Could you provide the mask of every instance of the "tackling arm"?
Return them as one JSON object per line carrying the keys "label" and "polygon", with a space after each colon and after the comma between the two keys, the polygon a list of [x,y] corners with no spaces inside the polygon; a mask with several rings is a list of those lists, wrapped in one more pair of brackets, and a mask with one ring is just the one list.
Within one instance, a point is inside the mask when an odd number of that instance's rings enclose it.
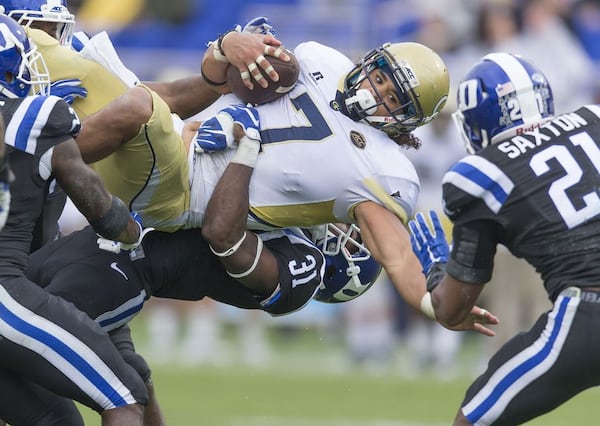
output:
{"label": "tackling arm", "polygon": [[[228,273],[253,291],[262,294],[271,294],[276,288],[279,281],[278,266],[275,258],[268,248],[262,246],[262,242],[256,234],[246,230],[249,201],[249,186],[255,159],[258,154],[258,141],[249,138],[237,120],[234,129],[234,138],[239,141],[238,151],[225,170],[214,190],[207,206],[205,217],[202,226],[202,234],[209,244],[211,249],[219,258]],[[248,158],[246,154],[242,156],[237,155],[250,147],[253,152],[254,160]],[[235,114],[241,111],[232,110],[235,119]],[[249,130],[250,122],[245,127]]]}
{"label": "tackling arm", "polygon": [[130,215],[129,211],[123,202],[114,197],[107,191],[98,175],[83,162],[76,143],[74,139],[70,139],[55,146],[52,152],[51,165],[52,171],[61,187],[70,198],[78,209],[94,227],[97,232],[108,238],[113,239],[129,244],[136,243],[141,235],[141,230],[138,224]]}
{"label": "tackling arm", "polygon": [[195,75],[168,82],[144,82],[144,84],[161,96],[162,99],[168,104],[171,111],[179,116],[183,119],[187,119],[205,109],[218,99],[220,95],[214,88],[207,83],[201,75]]}

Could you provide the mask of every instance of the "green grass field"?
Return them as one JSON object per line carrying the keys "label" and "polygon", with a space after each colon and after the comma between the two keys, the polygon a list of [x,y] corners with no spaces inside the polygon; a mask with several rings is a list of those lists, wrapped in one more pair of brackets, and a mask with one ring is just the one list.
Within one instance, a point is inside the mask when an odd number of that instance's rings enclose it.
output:
{"label": "green grass field", "polygon": [[[295,374],[292,370],[288,374],[218,368],[186,369],[171,367],[157,369],[154,374],[160,401],[169,424],[180,426],[366,426],[438,426],[450,424],[468,381],[439,382],[424,378],[412,381],[400,380],[394,377],[372,377],[360,374],[327,376],[323,375]],[[597,389],[580,395],[556,411],[529,423],[540,426],[571,426],[596,424],[599,410],[596,405],[599,395]],[[99,416],[86,411],[86,425],[99,425]]]}
{"label": "green grass field", "polygon": [[[439,426],[451,424],[460,401],[474,374],[466,368],[472,360],[467,349],[460,361],[465,372],[461,379],[441,380],[431,373],[409,377],[396,368],[374,374],[363,370],[336,368],[345,363],[343,348],[323,341],[322,337],[309,332],[299,338],[283,340],[274,339],[275,355],[269,365],[260,369],[246,367],[234,361],[225,365],[188,368],[176,364],[153,366],[157,394],[169,425],[177,426]],[[557,410],[527,424],[538,426],[572,426],[597,424],[600,410],[596,404],[600,395],[599,389],[593,389],[582,394]],[[82,409],[87,425],[100,425],[99,416],[87,409]]]}

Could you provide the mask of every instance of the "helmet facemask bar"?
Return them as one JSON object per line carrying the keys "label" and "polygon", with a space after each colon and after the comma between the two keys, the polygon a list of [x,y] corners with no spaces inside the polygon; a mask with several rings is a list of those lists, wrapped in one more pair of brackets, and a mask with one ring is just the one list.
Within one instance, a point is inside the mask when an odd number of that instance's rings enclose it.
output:
{"label": "helmet facemask bar", "polygon": [[50,86],[51,82],[49,72],[42,56],[35,46],[31,45],[30,50],[22,55],[23,57],[20,73],[17,77],[20,80],[30,85],[32,94],[48,96],[50,93]]}
{"label": "helmet facemask bar", "polygon": [[30,43],[17,23],[6,17],[9,21],[11,25],[3,24],[1,30],[3,39],[5,46],[0,52],[0,68],[3,70],[1,95],[9,98],[17,98],[24,97],[30,94],[36,94],[49,95],[50,91],[50,78],[48,70],[44,61],[34,45]]}
{"label": "helmet facemask bar", "polygon": [[325,274],[317,292],[314,297],[317,301],[328,303],[338,303],[352,300],[367,291],[375,282],[381,270],[381,266],[373,259],[370,253],[360,240],[360,231],[357,225],[335,224],[327,224],[313,230],[313,241],[323,250],[326,260]]}
{"label": "helmet facemask bar", "polygon": [[[472,127],[468,126],[465,122],[465,117],[462,111],[458,110],[451,114],[452,120],[464,144],[465,151],[469,154],[474,154],[489,145],[489,139],[487,135],[487,131],[484,129],[479,129],[478,131]],[[472,139],[470,138],[469,134],[473,134],[477,132],[479,133],[478,143],[480,146],[474,144]]]}
{"label": "helmet facemask bar", "polygon": [[56,23],[56,28],[54,36],[62,46],[70,47],[75,25],[75,16],[69,12],[67,8],[58,1],[48,0],[48,3],[40,6],[40,11],[32,10],[12,10],[7,14],[14,19],[20,24],[25,27],[31,27],[34,22],[41,22]]}
{"label": "helmet facemask bar", "polygon": [[331,223],[324,226],[324,237],[321,243],[322,252],[326,255],[335,256],[341,253],[349,264],[349,269],[353,269],[354,263],[370,259],[371,255],[369,251],[360,240],[360,231],[359,227],[353,224],[348,226],[346,230],[335,224]]}

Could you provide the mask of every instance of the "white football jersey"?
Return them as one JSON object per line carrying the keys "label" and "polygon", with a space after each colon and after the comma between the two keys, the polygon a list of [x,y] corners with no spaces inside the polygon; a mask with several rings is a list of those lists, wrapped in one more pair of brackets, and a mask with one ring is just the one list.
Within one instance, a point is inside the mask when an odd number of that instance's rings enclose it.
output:
{"label": "white football jersey", "polygon": [[[353,208],[360,202],[372,200],[390,209],[404,221],[413,214],[420,187],[415,169],[400,147],[383,132],[361,122],[355,122],[335,109],[335,96],[341,79],[353,66],[352,62],[338,51],[315,42],[307,42],[299,45],[294,51],[300,66],[299,80],[293,90],[276,101],[256,107],[259,113],[261,126],[262,146],[250,185],[250,212],[248,225],[250,229],[264,229],[295,226],[305,227],[332,222],[354,223]],[[189,226],[200,226],[208,200],[220,176],[235,151],[231,150],[209,154],[197,154],[190,149],[191,209]],[[215,107],[223,102],[238,103],[233,95],[226,95]]]}

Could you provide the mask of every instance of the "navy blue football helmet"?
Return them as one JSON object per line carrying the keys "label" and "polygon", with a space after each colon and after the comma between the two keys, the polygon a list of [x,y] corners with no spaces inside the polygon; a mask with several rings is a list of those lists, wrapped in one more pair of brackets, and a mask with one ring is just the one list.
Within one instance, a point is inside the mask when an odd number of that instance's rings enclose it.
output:
{"label": "navy blue football helmet", "polygon": [[360,229],[355,225],[348,225],[348,229],[344,230],[339,226],[334,224],[330,224],[323,227],[321,231],[314,234],[315,240],[322,250],[326,260],[325,273],[322,283],[314,297],[318,301],[328,303],[338,303],[353,300],[365,292],[374,284],[382,269],[380,265],[372,258],[370,253],[360,240]]}
{"label": "navy blue football helmet", "polygon": [[0,96],[8,98],[20,98],[29,95],[32,90],[34,94],[48,95],[50,88],[50,77],[44,61],[35,46],[31,44],[23,28],[12,19],[5,15],[0,15]]}
{"label": "navy blue football helmet", "polygon": [[71,46],[72,37],[75,25],[75,16],[69,12],[65,0],[0,0],[0,5],[3,9],[3,13],[14,19],[20,24],[27,27],[36,22],[49,22],[57,24],[54,36],[63,46]]}
{"label": "navy blue football helmet", "polygon": [[552,91],[545,75],[538,69],[518,55],[506,53],[492,53],[483,57],[480,62],[473,66],[458,86],[457,98],[458,110],[453,114],[453,118],[464,140],[467,152],[474,154],[499,139],[515,135],[518,127],[526,131],[554,114],[554,107]]}

